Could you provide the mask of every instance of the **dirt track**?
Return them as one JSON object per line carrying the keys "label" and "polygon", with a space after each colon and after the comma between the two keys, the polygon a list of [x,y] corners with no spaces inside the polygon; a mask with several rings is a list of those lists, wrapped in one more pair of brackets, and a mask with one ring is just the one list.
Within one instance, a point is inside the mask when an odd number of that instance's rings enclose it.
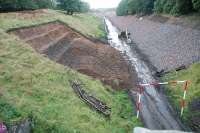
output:
{"label": "dirt track", "polygon": [[196,30],[192,28],[188,27],[185,27],[166,22],[159,21],[153,21],[153,19],[149,19],[149,17],[144,17],[141,21],[135,16],[123,16],[121,17],[117,16],[113,13],[108,13],[107,16],[112,22],[113,24],[119,28],[120,29],[124,31],[127,27],[130,33],[131,31],[131,37],[136,43],[136,44],[143,54],[147,55],[151,64],[156,68],[159,70],[163,69],[168,71],[169,70],[176,68],[182,65],[186,65],[187,66],[195,62],[196,62],[200,61],[200,30]]}
{"label": "dirt track", "polygon": [[130,70],[127,62],[120,53],[120,52],[111,47],[110,46],[97,41],[93,41],[85,37],[81,34],[73,30],[65,25],[58,22],[55,22],[34,27],[24,28],[11,31],[11,33],[17,35],[21,39],[30,44],[36,51],[40,53],[45,54],[51,59],[61,64],[66,65],[80,72],[93,77],[99,79],[105,83],[112,86],[115,89],[123,88],[125,89],[133,87],[133,75],[132,70]]}

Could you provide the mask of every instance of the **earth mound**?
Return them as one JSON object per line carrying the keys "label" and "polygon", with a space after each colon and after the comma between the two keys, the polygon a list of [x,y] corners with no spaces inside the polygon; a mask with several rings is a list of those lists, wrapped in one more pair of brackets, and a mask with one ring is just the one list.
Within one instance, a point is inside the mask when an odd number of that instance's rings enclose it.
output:
{"label": "earth mound", "polygon": [[53,22],[51,23],[38,25],[38,26],[16,29],[8,32],[16,35],[21,39],[32,46],[36,51],[42,54],[46,54],[50,59],[59,63],[70,67],[82,73],[93,77],[99,79],[104,83],[112,86],[112,88],[117,89],[121,88],[125,89],[132,88],[133,84],[133,71],[129,68],[128,63],[123,57],[120,52],[116,50],[110,46],[89,38],[74,30],[64,24],[60,22]]}

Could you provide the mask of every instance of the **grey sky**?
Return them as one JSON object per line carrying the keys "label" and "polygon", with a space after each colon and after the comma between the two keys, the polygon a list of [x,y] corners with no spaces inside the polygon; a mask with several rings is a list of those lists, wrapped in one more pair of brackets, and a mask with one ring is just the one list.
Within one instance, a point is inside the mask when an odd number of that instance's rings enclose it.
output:
{"label": "grey sky", "polygon": [[110,8],[117,7],[117,6],[121,0],[82,0],[88,2],[90,4],[91,8]]}

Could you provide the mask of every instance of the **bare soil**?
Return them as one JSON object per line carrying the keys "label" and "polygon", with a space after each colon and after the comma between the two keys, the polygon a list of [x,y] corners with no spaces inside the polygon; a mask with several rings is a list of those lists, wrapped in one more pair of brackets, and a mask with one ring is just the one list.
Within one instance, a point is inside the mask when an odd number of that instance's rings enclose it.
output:
{"label": "bare soil", "polygon": [[19,38],[23,40],[27,43],[31,45],[36,51],[42,54],[46,54],[50,59],[55,61],[59,63],[70,67],[82,73],[93,77],[99,79],[103,82],[107,84],[112,86],[112,88],[117,89],[121,88],[126,89],[133,87],[133,83],[134,79],[133,76],[134,72],[130,69],[127,61],[123,57],[120,52],[116,50],[108,45],[104,44],[101,42],[95,41],[95,42],[85,37],[81,34],[75,31],[69,27],[65,25],[58,22],[46,24],[27,28],[23,28],[12,31],[9,33],[19,36]]}

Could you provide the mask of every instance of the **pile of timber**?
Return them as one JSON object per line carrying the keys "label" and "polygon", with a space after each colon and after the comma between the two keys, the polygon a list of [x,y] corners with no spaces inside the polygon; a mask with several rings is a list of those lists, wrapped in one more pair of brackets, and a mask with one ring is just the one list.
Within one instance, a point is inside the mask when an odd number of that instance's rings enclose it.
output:
{"label": "pile of timber", "polygon": [[87,104],[91,107],[96,110],[100,113],[104,115],[104,116],[109,118],[111,114],[111,108],[106,105],[107,104],[103,102],[94,97],[89,95],[87,92],[82,89],[82,85],[80,83],[73,81],[69,81],[71,85],[71,86],[75,92],[79,97],[81,99]]}

